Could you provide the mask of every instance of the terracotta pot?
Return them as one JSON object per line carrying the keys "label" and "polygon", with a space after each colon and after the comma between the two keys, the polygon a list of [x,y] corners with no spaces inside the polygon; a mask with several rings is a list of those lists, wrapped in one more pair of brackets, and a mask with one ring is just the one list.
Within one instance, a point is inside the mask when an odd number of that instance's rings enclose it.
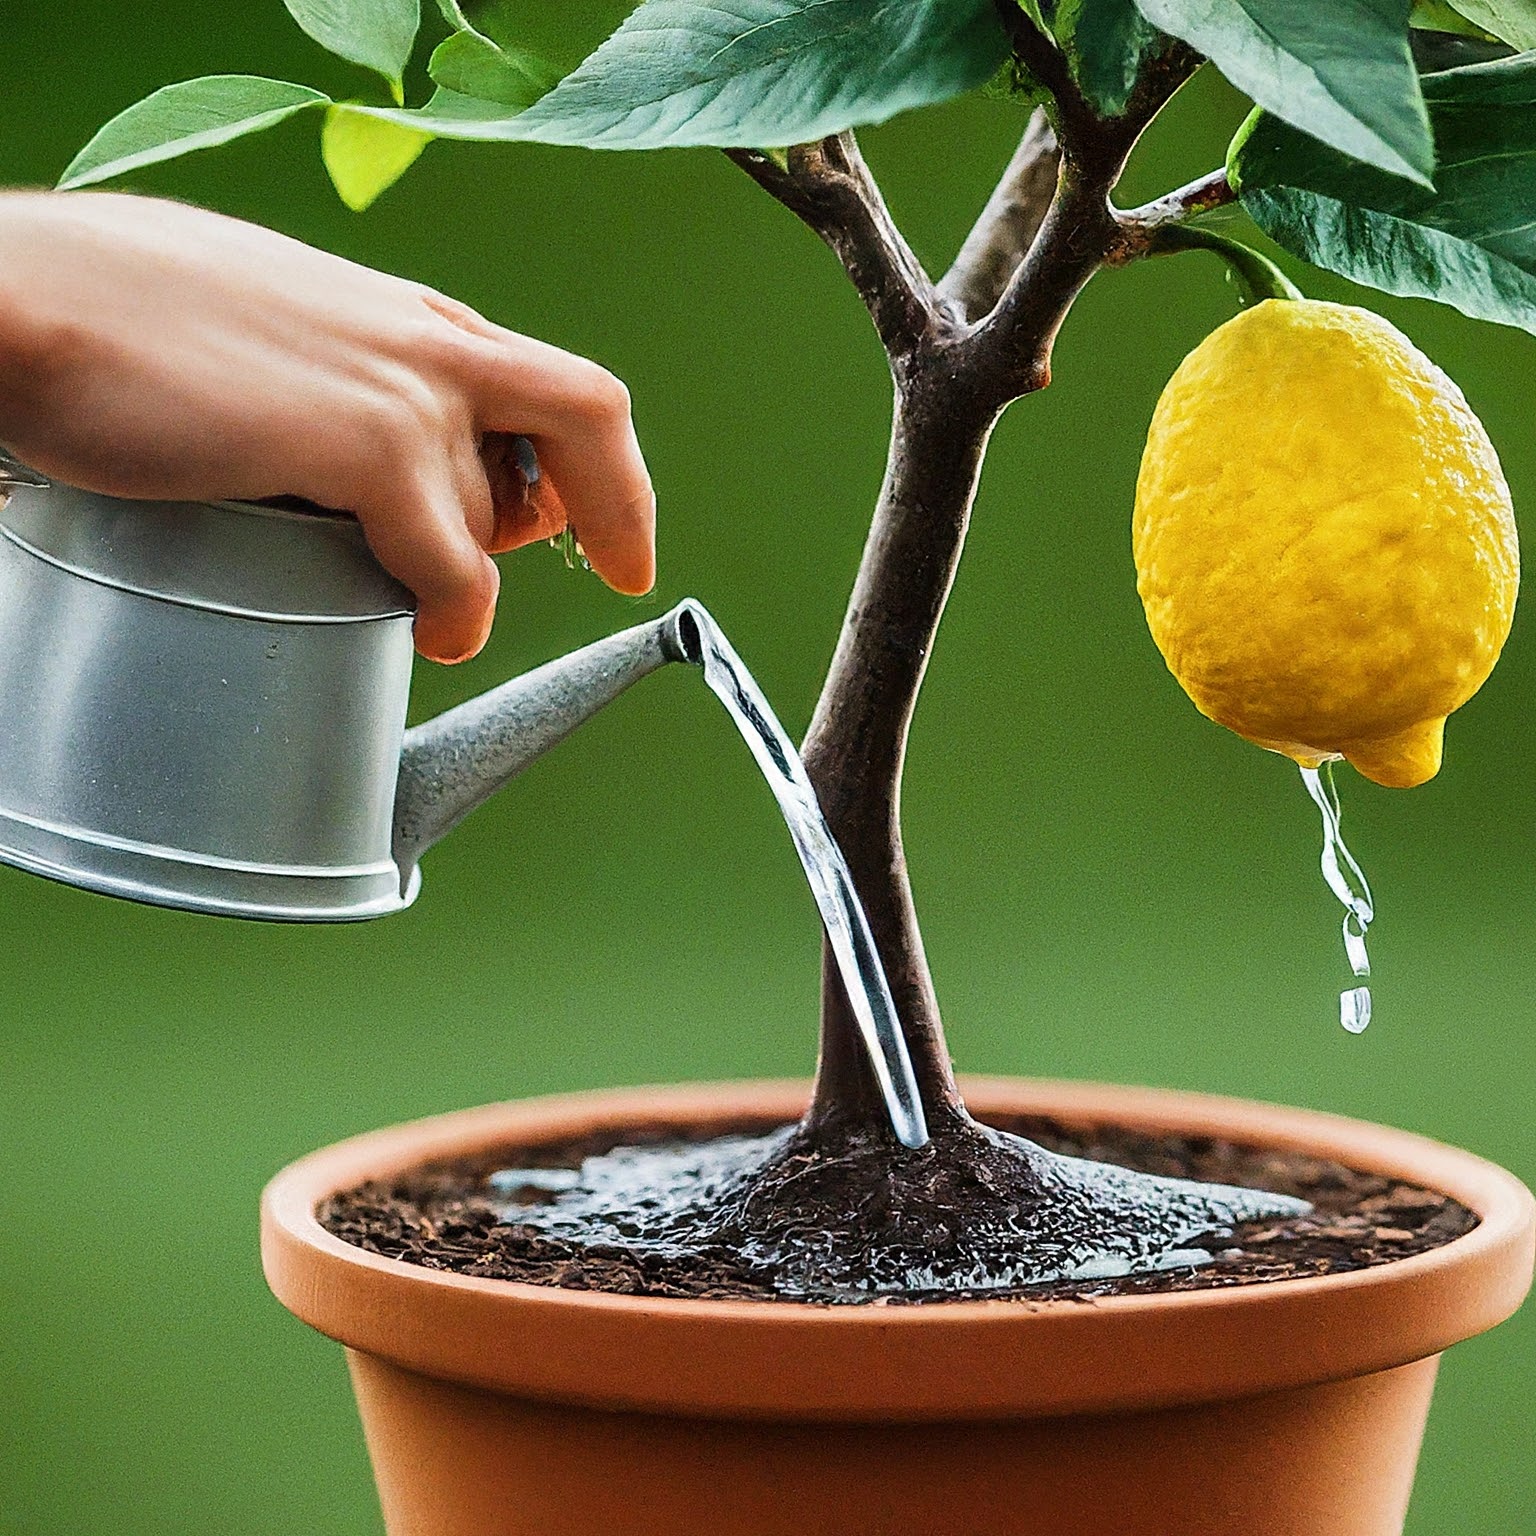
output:
{"label": "terracotta pot", "polygon": [[432,1161],[658,1119],[696,1128],[797,1115],[805,1085],[756,1084],[615,1091],[491,1106],[366,1135],[314,1154],[281,1172],[264,1195],[262,1252],[271,1288],[295,1315],[346,1345],[390,1536],[1142,1536],[1384,1536],[1401,1531],[1440,1351],[1509,1317],[1530,1287],[1536,1207],[1524,1185],[1491,1163],[1414,1135],[1321,1114],[1182,1093],[1032,1081],[973,1080],[966,1095],[977,1115],[1023,1112],[1297,1149],[1449,1192],[1481,1216],[1478,1228],[1438,1250],[1367,1271],[1236,1288],[1086,1302],[970,1302],[904,1307],[640,1299],[458,1277],[372,1256],[325,1233],[312,1211],[332,1191]]}

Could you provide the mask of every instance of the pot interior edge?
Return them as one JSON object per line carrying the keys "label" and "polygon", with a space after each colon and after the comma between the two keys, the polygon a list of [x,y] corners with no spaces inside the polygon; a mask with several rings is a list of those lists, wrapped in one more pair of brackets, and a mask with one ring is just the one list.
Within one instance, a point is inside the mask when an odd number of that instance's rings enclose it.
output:
{"label": "pot interior edge", "polygon": [[[1454,1197],[1486,1222],[1498,1195],[1531,1194],[1515,1175],[1478,1155],[1420,1134],[1322,1111],[1181,1090],[1034,1078],[961,1077],[968,1107],[978,1119],[1039,1114],[1071,1130],[1110,1125],[1143,1132],[1215,1137],[1249,1148],[1299,1152],[1333,1159],[1359,1171],[1403,1179]],[[810,1084],[800,1080],[745,1080],[600,1089],[511,1100],[453,1111],[361,1134],[305,1156],[289,1168],[325,1167],[325,1183],[313,1203],[366,1178],[388,1178],[430,1163],[476,1159],[501,1149],[536,1148],[637,1122],[649,1128],[673,1123],[692,1134],[706,1128],[713,1134],[760,1126],[765,1129],[796,1119],[809,1099]]]}
{"label": "pot interior edge", "polygon": [[[1536,1199],[1512,1173],[1476,1155],[1410,1132],[1322,1112],[1175,1090],[1023,1078],[962,1078],[969,1106],[980,1120],[992,1115],[1045,1115],[1069,1128],[1111,1124],[1140,1131],[1214,1136],[1244,1145],[1328,1157],[1365,1172],[1398,1178],[1452,1196],[1479,1216],[1479,1226],[1437,1249],[1365,1270],[1271,1282],[1256,1289],[1349,1283],[1434,1265],[1455,1250],[1500,1246],[1536,1225]],[[548,1288],[430,1270],[370,1253],[332,1236],[315,1217],[319,1204],[337,1191],[435,1163],[479,1158],[508,1148],[533,1147],[609,1130],[625,1122],[723,1130],[782,1124],[796,1118],[809,1098],[809,1083],[796,1080],[758,1080],[594,1090],[497,1103],[451,1112],[363,1134],[312,1153],[276,1175],[263,1198],[281,1204],[273,1215],[297,1237],[350,1261],[469,1288],[540,1293]],[[943,1310],[1058,1305],[1014,1300],[945,1302]],[[717,1303],[752,1310],[786,1307],[815,1313],[827,1310],[812,1303],[751,1301]],[[1105,1298],[1094,1305],[1134,1306],[1160,1300],[1152,1295]],[[568,1294],[598,1305],[626,1297],[580,1292]],[[1233,1295],[1226,1289],[1179,1293],[1189,1300]],[[669,1298],[651,1298],[652,1304],[698,1305]]]}

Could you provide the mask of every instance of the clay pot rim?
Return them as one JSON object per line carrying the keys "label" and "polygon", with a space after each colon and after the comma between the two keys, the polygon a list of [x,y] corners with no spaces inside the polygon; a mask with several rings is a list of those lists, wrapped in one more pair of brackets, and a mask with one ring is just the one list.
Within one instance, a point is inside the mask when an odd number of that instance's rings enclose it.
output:
{"label": "clay pot rim", "polygon": [[1447,1192],[1480,1215],[1479,1227],[1440,1248],[1364,1271],[1209,1290],[1076,1301],[966,1301],[890,1307],[632,1297],[454,1275],[374,1255],[329,1235],[313,1216],[318,1202],[339,1189],[427,1162],[634,1121],[700,1125],[796,1117],[808,1098],[805,1082],[674,1085],[557,1095],[458,1111],[364,1134],[315,1152],[280,1171],[262,1195],[262,1250],[268,1280],[279,1299],[305,1322],[347,1345],[430,1375],[535,1398],[648,1411],[845,1420],[919,1420],[1094,1412],[1209,1400],[1356,1376],[1426,1358],[1505,1319],[1529,1288],[1536,1233],[1536,1200],[1514,1175],[1475,1155],[1419,1135],[1330,1114],[1187,1092],[1033,1079],[967,1078],[965,1096],[976,1114],[1036,1113],[1147,1130],[1210,1135],[1326,1157]]}

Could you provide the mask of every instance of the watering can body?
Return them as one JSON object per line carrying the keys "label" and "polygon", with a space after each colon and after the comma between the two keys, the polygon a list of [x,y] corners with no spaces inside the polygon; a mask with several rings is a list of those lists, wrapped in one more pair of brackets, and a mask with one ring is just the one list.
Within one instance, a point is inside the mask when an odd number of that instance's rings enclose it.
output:
{"label": "watering can body", "polygon": [[409,906],[419,888],[418,855],[511,776],[630,684],[668,661],[690,659],[675,613],[580,650],[407,732],[406,721],[412,659],[412,597],[375,562],[354,519],[299,505],[133,502],[80,491],[11,467],[0,471],[8,496],[0,512],[0,860],[100,892],[191,910],[272,920],[325,921],[374,917]]}

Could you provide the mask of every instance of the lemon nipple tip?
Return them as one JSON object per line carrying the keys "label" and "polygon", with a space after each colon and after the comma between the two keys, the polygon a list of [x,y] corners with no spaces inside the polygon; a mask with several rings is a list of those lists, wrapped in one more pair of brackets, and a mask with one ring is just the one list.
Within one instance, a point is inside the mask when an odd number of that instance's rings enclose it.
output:
{"label": "lemon nipple tip", "polygon": [[1344,756],[1358,772],[1371,781],[1386,787],[1405,788],[1415,787],[1435,777],[1443,763],[1444,717],[1422,722],[1394,735],[1349,745],[1344,750]]}

